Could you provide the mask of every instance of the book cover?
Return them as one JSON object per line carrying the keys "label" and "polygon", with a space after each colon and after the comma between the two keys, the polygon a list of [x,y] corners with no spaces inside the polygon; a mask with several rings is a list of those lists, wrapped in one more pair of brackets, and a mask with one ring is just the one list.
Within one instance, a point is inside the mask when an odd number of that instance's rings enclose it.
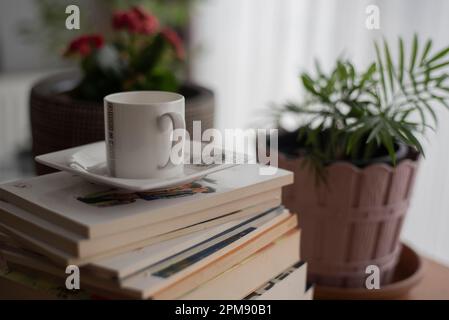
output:
{"label": "book cover", "polygon": [[[282,210],[273,210],[246,220],[203,241],[152,264],[139,272],[120,281],[115,281],[98,277],[94,275],[83,273],[81,277],[81,284],[96,288],[116,294],[134,298],[146,298],[169,299],[176,298],[182,295],[203,283],[211,279],[247,258],[297,226],[296,216]],[[22,255],[2,249],[5,259],[10,263],[20,264],[25,268],[38,269],[43,272],[51,273],[59,277],[63,276],[60,268],[50,265],[38,256],[28,254]]]}
{"label": "book cover", "polygon": [[311,298],[313,291],[306,292],[307,274],[307,265],[304,261],[299,261],[263,285],[244,299],[253,300],[303,300]]}
{"label": "book cover", "polygon": [[[8,226],[0,222],[0,232],[6,234],[24,247],[39,253],[47,257],[55,263],[59,265],[65,265],[74,264],[79,266],[83,266],[89,264],[93,264],[97,261],[101,261],[101,259],[128,252],[136,249],[141,248],[198,231],[223,224],[230,221],[261,213],[259,206],[255,206],[250,208],[241,210],[230,215],[227,215],[189,226],[184,227],[155,237],[148,238],[142,241],[136,242],[113,249],[94,256],[82,257],[76,257],[69,254],[65,251],[55,247],[52,243],[45,242],[28,233],[21,232],[15,228]],[[269,205],[266,209],[272,208]]]}
{"label": "book cover", "polygon": [[228,300],[243,299],[263,284],[273,278],[300,259],[300,233],[299,229],[294,229],[233,267],[207,282],[189,292],[180,298],[183,300]]}
{"label": "book cover", "polygon": [[281,204],[281,190],[274,190],[229,203],[225,203],[214,208],[196,212],[191,214],[128,230],[121,233],[108,235],[91,239],[85,238],[30,213],[14,205],[0,201],[0,222],[18,231],[29,235],[71,255],[76,258],[92,257],[128,245],[139,242],[181,229],[192,228],[197,225],[215,220],[227,221],[267,210]]}
{"label": "book cover", "polygon": [[259,171],[260,166],[255,164],[245,164],[212,174],[200,181],[169,189],[145,192],[133,192],[115,189],[91,183],[77,176],[63,172],[46,175],[4,184],[0,186],[0,200],[9,202],[45,220],[85,237],[92,238],[121,232],[142,226],[181,216],[241,199],[266,191],[273,190],[293,182],[293,173],[280,169],[273,175],[261,175]]}

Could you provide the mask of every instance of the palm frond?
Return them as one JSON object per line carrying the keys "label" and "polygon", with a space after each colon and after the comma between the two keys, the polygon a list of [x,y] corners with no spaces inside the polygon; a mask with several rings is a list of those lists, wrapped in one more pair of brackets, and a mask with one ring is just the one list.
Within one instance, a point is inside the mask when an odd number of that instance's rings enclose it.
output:
{"label": "palm frond", "polygon": [[427,129],[433,129],[437,124],[436,108],[442,107],[449,109],[449,86],[448,82],[449,46],[433,53],[433,42],[429,39],[421,46],[416,33],[411,40],[410,52],[406,52],[403,38],[399,37],[397,43],[397,54],[394,59],[390,45],[384,38],[381,44],[374,43],[375,60],[360,72],[350,61],[339,58],[330,72],[324,72],[318,61],[315,61],[315,75],[305,72],[301,74],[300,78],[306,93],[306,99],[301,103],[288,103],[275,110],[277,115],[287,112],[295,114],[303,120],[298,136],[299,142],[306,153],[309,164],[321,179],[326,175],[322,171],[328,163],[337,160],[357,160],[371,158],[381,147],[389,155],[392,163],[396,164],[396,149],[398,144],[405,144],[424,154],[424,150],[419,138]]}

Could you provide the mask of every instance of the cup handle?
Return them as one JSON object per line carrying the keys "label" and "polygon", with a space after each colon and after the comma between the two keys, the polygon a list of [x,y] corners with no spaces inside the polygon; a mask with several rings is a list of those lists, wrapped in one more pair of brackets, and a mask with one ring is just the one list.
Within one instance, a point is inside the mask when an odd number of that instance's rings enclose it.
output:
{"label": "cup handle", "polygon": [[[161,130],[163,130],[164,120],[165,118],[169,118],[171,121],[173,125],[173,131],[179,129],[185,130],[185,122],[183,117],[179,113],[175,112],[167,112],[159,117],[158,120],[158,125]],[[167,169],[175,166],[171,160],[170,162],[170,159],[171,151],[170,152],[169,156],[165,165],[158,165],[159,169]],[[172,151],[175,146],[180,143],[184,143],[185,136],[184,134],[181,138],[175,141],[172,141],[171,149]],[[178,153],[178,157],[182,157],[182,149],[180,149],[181,151],[179,155]]]}

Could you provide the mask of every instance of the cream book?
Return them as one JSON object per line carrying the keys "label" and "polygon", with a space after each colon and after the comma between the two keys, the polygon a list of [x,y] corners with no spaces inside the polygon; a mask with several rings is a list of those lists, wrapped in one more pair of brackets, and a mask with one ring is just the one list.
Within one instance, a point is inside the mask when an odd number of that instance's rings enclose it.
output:
{"label": "cream book", "polygon": [[[242,222],[241,220],[234,220],[234,221],[223,223],[217,226],[198,231],[143,247],[104,259],[97,260],[85,266],[81,267],[82,272],[86,271],[90,274],[100,277],[114,279],[123,278],[135,273],[153,264],[178,252],[188,248],[213,236]],[[54,267],[61,268],[61,266],[57,266],[47,257],[33,251],[28,250],[6,234],[0,232],[0,249],[10,251],[22,253],[30,253],[34,258]],[[0,262],[2,257],[0,254]]]}
{"label": "cream book", "polygon": [[[273,210],[246,220],[226,230],[190,247],[158,261],[137,273],[120,280],[105,279],[88,273],[83,273],[81,280],[81,287],[109,293],[109,295],[145,299],[149,298],[158,299],[172,299],[177,298],[226,271],[257,252],[291,230],[297,227],[297,217],[287,211]],[[2,248],[2,252],[8,264],[17,265],[33,270],[42,272],[66,279],[62,269],[54,266],[34,255]]]}
{"label": "cream book", "polygon": [[313,288],[307,289],[307,265],[305,262],[299,261],[263,285],[244,299],[255,300],[312,300]]}
{"label": "cream book", "polygon": [[188,215],[144,226],[119,233],[91,239],[87,239],[32,214],[12,204],[0,201],[0,223],[22,233],[27,234],[52,246],[75,258],[94,258],[99,255],[103,255],[118,248],[134,244],[152,238],[157,239],[158,236],[181,229],[194,231],[195,227],[207,222],[213,223],[216,218],[223,222],[262,212],[280,205],[281,201],[281,190],[278,189],[248,197],[231,203],[226,203],[215,208],[193,213]]}
{"label": "cream book", "polygon": [[300,259],[300,230],[294,229],[230,269],[184,295],[179,299],[186,300],[241,300],[260,287],[260,285],[275,277],[286,269]]}
{"label": "cream book", "polygon": [[17,300],[15,299],[21,300],[25,299],[30,300],[70,299],[77,300],[82,300],[91,299],[92,297],[89,293],[83,290],[76,290],[72,291],[68,290],[59,282],[52,279],[47,279],[31,274],[17,270],[12,270],[0,267],[0,299],[10,300],[9,299]]}
{"label": "cream book", "polygon": [[[106,258],[96,260],[84,267],[88,272],[99,277],[111,279],[123,279],[137,273],[162,260],[168,258],[177,253],[193,247],[244,222],[252,218],[245,218],[225,223],[199,231],[144,247]],[[284,210],[280,208],[275,210]]]}
{"label": "cream book", "polygon": [[[103,278],[116,279],[125,278],[177,253],[192,247],[242,223],[251,218],[245,218],[228,222],[224,222],[216,226],[177,237],[116,255],[106,258],[102,258],[82,267],[81,271]],[[4,249],[12,249],[16,252],[26,250],[21,245],[5,234],[0,233],[0,247]],[[48,258],[33,251],[33,256],[40,260],[49,264],[51,263]],[[272,210],[284,210],[280,207]]]}
{"label": "cream book", "polygon": [[70,264],[74,264],[80,266],[89,265],[106,258],[135,250],[141,248],[186,235],[199,231],[205,230],[211,227],[218,226],[225,223],[248,216],[259,214],[265,210],[271,208],[271,206],[263,210],[263,206],[255,206],[250,208],[244,209],[230,215],[223,216],[190,226],[187,226],[158,236],[147,238],[145,240],[121,246],[112,250],[103,252],[94,256],[80,257],[76,257],[67,253],[66,251],[59,249],[53,246],[54,243],[49,243],[38,239],[35,235],[22,232],[12,227],[6,225],[0,222],[0,231],[12,238],[22,246],[47,257],[56,264],[65,266]]}
{"label": "cream book", "polygon": [[274,175],[260,175],[261,166],[257,164],[243,164],[212,174],[200,181],[173,188],[158,191],[142,192],[133,192],[115,189],[91,183],[77,176],[63,172],[46,175],[4,184],[0,186],[0,200],[10,203],[42,219],[59,226],[68,231],[90,239],[122,232],[172,219],[219,206],[225,203],[231,203],[261,193],[280,188],[293,182],[293,173],[278,168]]}

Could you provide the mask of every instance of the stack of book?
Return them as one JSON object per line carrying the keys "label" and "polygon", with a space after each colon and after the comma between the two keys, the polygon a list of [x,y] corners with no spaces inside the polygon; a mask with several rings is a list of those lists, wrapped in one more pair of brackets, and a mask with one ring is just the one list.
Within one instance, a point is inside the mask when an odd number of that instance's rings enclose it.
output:
{"label": "stack of book", "polygon": [[[20,298],[104,298],[173,299],[311,299],[312,290],[306,286],[306,264],[300,261],[300,233],[297,222],[297,216],[281,206],[281,188],[293,181],[293,173],[280,169],[273,175],[260,175],[258,165],[247,164],[233,167],[210,175],[200,181],[162,190],[143,192],[120,190],[91,183],[75,175],[64,172],[55,173],[0,185],[0,252],[3,263],[0,267],[0,296]],[[71,290],[76,282],[76,270],[79,270],[80,290]]]}

